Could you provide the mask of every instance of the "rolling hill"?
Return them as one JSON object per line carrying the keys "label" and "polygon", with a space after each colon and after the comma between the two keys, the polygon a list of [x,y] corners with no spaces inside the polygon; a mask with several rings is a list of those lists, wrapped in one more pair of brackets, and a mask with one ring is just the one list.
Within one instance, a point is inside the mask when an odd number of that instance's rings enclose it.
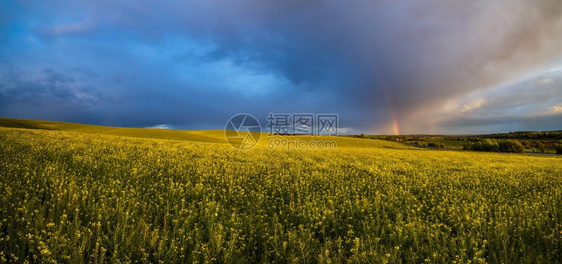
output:
{"label": "rolling hill", "polygon": [[[172,140],[227,144],[223,130],[173,130],[169,129],[135,128],[113,127],[63,122],[37,120],[6,118],[0,118],[0,127],[27,129],[51,130],[60,131],[82,133],[109,135],[125,137]],[[293,140],[308,142],[312,140],[317,141],[335,141],[338,148],[380,148],[403,149],[416,149],[397,142],[393,142],[381,140],[363,140],[355,138],[346,137],[318,136],[283,136],[282,138]],[[258,147],[266,147],[270,139],[280,138],[281,137],[268,136],[267,133],[262,133]]]}

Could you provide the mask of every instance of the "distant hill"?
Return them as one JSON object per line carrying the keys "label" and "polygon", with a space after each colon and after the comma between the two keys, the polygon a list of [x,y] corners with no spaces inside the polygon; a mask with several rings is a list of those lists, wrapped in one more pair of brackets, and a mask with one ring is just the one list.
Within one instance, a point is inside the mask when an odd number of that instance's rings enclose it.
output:
{"label": "distant hill", "polygon": [[[224,130],[178,130],[147,128],[134,128],[112,127],[62,122],[24,119],[0,118],[0,127],[24,129],[33,129],[63,131],[93,134],[99,134],[129,137],[159,139],[213,143],[226,144]],[[335,141],[338,148],[379,148],[402,149],[415,149],[415,148],[396,142],[380,140],[371,140],[367,141],[356,138],[347,137],[317,136],[276,136],[268,137],[266,133],[263,133],[259,145],[265,148],[271,139],[281,138],[290,141]]]}
{"label": "distant hill", "polygon": [[225,143],[223,130],[211,130],[191,131],[145,128],[134,128],[112,127],[62,122],[22,119],[0,118],[0,127],[32,129],[53,130],[76,132],[84,133],[113,135],[117,136],[143,138],[165,139],[172,140],[182,140],[215,143]]}
{"label": "distant hill", "polygon": [[562,139],[562,130],[559,130],[555,131],[521,131],[505,133],[501,133],[485,135],[482,135],[482,137],[495,138],[503,138],[526,139]]}
{"label": "distant hill", "polygon": [[42,129],[51,130],[55,129],[51,127],[48,125],[51,123],[56,123],[58,122],[42,121],[34,120],[18,119],[4,118],[0,118],[0,127],[18,128],[31,129]]}

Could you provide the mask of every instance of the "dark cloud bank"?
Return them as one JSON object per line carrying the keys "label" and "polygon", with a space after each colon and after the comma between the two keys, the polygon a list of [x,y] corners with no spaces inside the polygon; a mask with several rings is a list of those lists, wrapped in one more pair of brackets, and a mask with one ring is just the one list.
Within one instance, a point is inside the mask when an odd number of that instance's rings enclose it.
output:
{"label": "dark cloud bank", "polygon": [[562,129],[562,2],[555,0],[444,1],[270,1],[245,0],[241,1],[170,1],[12,2],[0,3],[0,116],[59,120],[97,124],[142,127],[163,124],[186,129],[221,128],[229,117],[240,112],[252,113],[264,121],[269,112],[340,113],[340,125],[353,132],[394,133],[394,123],[398,123],[401,133],[470,133],[521,130]]}

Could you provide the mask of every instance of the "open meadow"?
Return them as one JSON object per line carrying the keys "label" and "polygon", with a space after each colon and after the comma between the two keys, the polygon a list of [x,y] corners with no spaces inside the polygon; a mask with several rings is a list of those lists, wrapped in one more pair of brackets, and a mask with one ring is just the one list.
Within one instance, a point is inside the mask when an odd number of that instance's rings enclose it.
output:
{"label": "open meadow", "polygon": [[562,258],[562,161],[561,156],[535,156],[465,151],[446,151],[414,148],[397,142],[336,137],[337,149],[313,150],[268,150],[264,142],[249,151],[238,151],[225,142],[223,131],[182,131],[99,127],[65,123],[2,119],[0,130],[0,262],[28,263],[274,263],[517,263],[561,262]]}

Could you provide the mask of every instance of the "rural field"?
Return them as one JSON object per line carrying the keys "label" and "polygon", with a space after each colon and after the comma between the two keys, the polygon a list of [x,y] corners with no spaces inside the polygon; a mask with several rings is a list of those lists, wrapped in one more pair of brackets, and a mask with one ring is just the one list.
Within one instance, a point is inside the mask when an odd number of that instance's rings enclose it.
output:
{"label": "rural field", "polygon": [[0,138],[0,262],[27,263],[377,263],[549,263],[562,261],[562,160],[560,156],[536,156],[465,151],[447,151],[415,148],[396,142],[336,137],[337,149],[315,150],[268,150],[264,142],[249,151],[238,151],[225,142],[223,131],[184,131],[114,128],[42,121],[0,119]]}

